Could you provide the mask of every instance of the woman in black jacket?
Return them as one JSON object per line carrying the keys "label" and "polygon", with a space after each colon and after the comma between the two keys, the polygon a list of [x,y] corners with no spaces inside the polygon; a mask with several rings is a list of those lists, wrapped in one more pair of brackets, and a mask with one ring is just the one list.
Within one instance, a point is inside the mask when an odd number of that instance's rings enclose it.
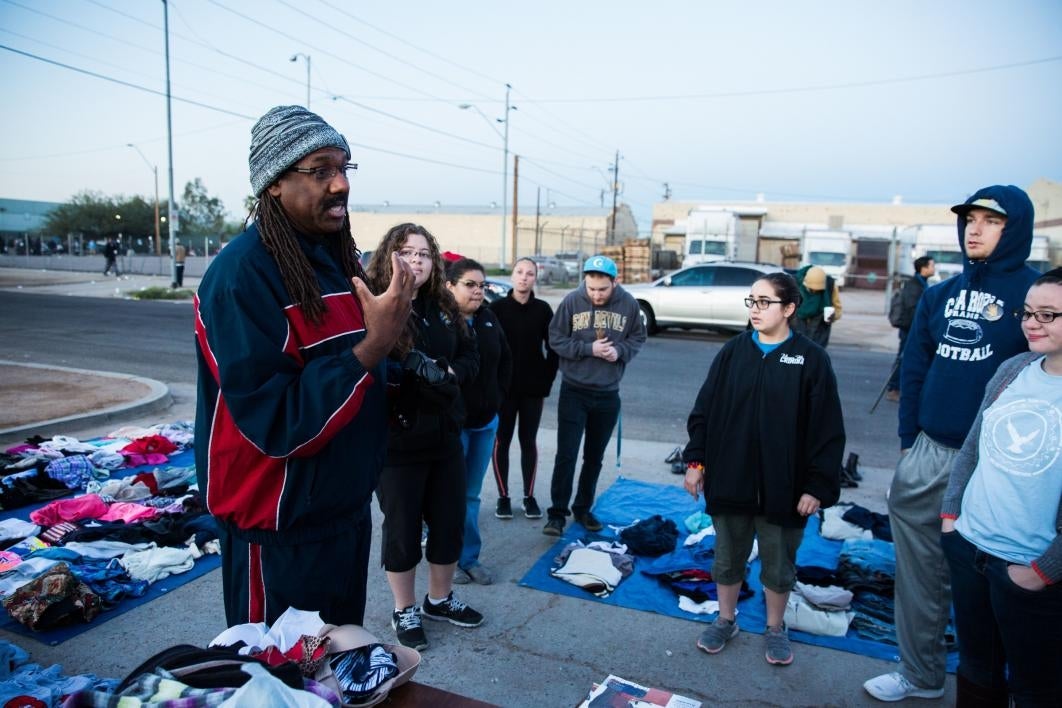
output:
{"label": "woman in black jacket", "polygon": [[[391,622],[400,643],[418,650],[428,646],[420,617],[451,622],[457,626],[474,627],[482,623],[482,615],[454,597],[451,584],[461,551],[465,509],[465,468],[460,436],[465,416],[458,387],[476,378],[480,364],[474,338],[445,284],[441,257],[435,238],[422,226],[406,223],[391,228],[375,251],[367,272],[375,290],[385,289],[391,278],[391,252],[397,252],[413,271],[416,288],[409,325],[389,359],[388,382],[394,404],[382,474],[376,492],[384,516],[382,562],[396,603]],[[425,553],[428,563],[428,592],[421,607],[416,604],[415,573],[421,558],[421,530],[424,523],[430,528]]]}
{"label": "woman in black jacket", "polygon": [[761,276],[753,285],[745,301],[753,329],[730,339],[715,358],[688,419],[689,442],[682,456],[687,465],[684,487],[695,499],[702,491],[716,531],[713,577],[717,584],[720,608],[717,620],[702,633],[696,645],[708,653],[718,653],[738,632],[734,614],[754,536],[758,543],[767,613],[766,661],[781,666],[792,662],[792,653],[783,619],[789,593],[795,582],[795,560],[808,516],[838,501],[845,434],[835,376],[825,350],[789,326],[801,300],[795,279],[782,272]]}
{"label": "woman in black jacket", "polygon": [[481,264],[467,257],[450,265],[447,287],[453,295],[461,315],[475,334],[480,362],[478,375],[461,387],[467,417],[461,435],[466,467],[466,495],[463,546],[454,581],[458,583],[475,582],[486,585],[493,583],[492,574],[479,560],[482,543],[479,527],[480,494],[486,470],[493,453],[498,422],[498,410],[510,382],[512,361],[505,335],[492,311],[484,306],[485,273]]}
{"label": "woman in black jacket", "polygon": [[549,346],[549,324],[553,317],[553,311],[549,304],[535,297],[534,290],[537,274],[537,264],[527,257],[516,260],[511,277],[512,289],[505,298],[496,301],[490,306],[504,330],[513,358],[512,383],[501,405],[493,465],[499,495],[495,515],[499,519],[511,519],[513,515],[509,485],[509,453],[514,431],[518,430],[523,488],[523,512],[528,519],[541,519],[542,513],[534,495],[538,456],[536,440],[545,399],[549,396],[558,368],[558,357]]}

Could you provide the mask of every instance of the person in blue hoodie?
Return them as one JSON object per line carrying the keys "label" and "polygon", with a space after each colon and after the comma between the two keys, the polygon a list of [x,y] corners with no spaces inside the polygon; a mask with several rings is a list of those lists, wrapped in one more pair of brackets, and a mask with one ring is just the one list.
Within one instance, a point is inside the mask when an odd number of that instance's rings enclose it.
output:
{"label": "person in blue hoodie", "polygon": [[889,492],[889,511],[896,552],[896,628],[901,660],[900,670],[865,681],[864,689],[878,700],[895,701],[910,697],[937,698],[943,695],[946,666],[945,630],[950,616],[950,573],[940,545],[940,511],[951,465],[973,423],[988,382],[1002,362],[1028,349],[1018,320],[1010,314],[1023,303],[1026,292],[1039,273],[1025,265],[1032,244],[1033,206],[1027,194],[1016,186],[995,185],[978,190],[967,201],[951,208],[957,215],[958,241],[964,255],[963,273],[927,289],[920,300],[904,351],[901,367],[899,426],[901,454]]}

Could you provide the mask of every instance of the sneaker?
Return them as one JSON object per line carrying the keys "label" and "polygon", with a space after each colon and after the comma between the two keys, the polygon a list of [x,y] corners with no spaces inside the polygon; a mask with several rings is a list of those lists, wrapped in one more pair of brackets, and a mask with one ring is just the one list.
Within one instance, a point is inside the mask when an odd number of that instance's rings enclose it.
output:
{"label": "sneaker", "polygon": [[497,502],[495,514],[496,518],[509,520],[513,518],[511,503],[511,499],[508,497],[500,497]]}
{"label": "sneaker", "polygon": [[537,519],[542,518],[543,514],[535,498],[533,497],[525,497],[523,501],[523,508],[525,517],[529,519]]}
{"label": "sneaker", "polygon": [[435,605],[426,596],[420,612],[426,618],[439,621],[448,621],[452,624],[463,627],[475,627],[481,624],[484,618],[481,614],[454,597],[452,590],[442,603]]}
{"label": "sneaker", "polygon": [[594,516],[592,512],[589,511],[573,515],[575,519],[578,522],[588,531],[594,532],[602,530],[603,524]]}
{"label": "sneaker", "polygon": [[895,702],[911,697],[932,699],[941,698],[944,693],[944,688],[930,689],[916,687],[912,684],[898,671],[878,676],[865,682],[862,686],[871,696],[881,701],[890,702]]}
{"label": "sneaker", "polygon": [[543,534],[550,536],[559,536],[563,535],[565,524],[564,518],[553,517],[548,520],[543,529]]}
{"label": "sneaker", "polygon": [[419,609],[415,604],[403,609],[394,611],[392,617],[392,626],[400,643],[405,646],[419,651],[427,648],[428,644],[422,625]]}
{"label": "sneaker", "polygon": [[[481,565],[478,565],[465,569],[458,567],[455,573],[454,583],[465,584],[470,582],[474,582],[481,585],[491,585],[493,582],[493,575],[488,569]],[[465,579],[458,579],[463,577]]]}
{"label": "sneaker", "polygon": [[702,632],[697,642],[697,647],[710,654],[718,653],[722,650],[727,642],[739,634],[739,628],[734,620],[727,620],[719,617],[706,629]]}
{"label": "sneaker", "polygon": [[793,656],[786,627],[783,623],[780,627],[767,627],[765,632],[766,646],[765,658],[768,663],[783,666],[791,664],[793,660]]}

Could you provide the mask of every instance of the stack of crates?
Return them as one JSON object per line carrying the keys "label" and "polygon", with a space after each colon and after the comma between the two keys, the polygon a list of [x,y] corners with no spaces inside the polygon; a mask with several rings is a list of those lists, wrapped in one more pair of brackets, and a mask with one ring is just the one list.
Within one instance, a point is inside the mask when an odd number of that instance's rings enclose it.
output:
{"label": "stack of crates", "polygon": [[620,282],[627,284],[649,282],[651,278],[651,248],[648,240],[629,239],[621,246],[607,246],[602,248],[600,253],[610,258],[616,263]]}

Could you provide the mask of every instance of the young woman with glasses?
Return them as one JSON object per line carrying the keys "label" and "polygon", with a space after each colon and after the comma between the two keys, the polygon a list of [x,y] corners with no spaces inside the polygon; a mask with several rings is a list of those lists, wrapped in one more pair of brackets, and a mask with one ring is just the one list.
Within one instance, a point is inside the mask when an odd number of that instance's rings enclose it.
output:
{"label": "young woman with glasses", "polygon": [[1062,268],[1056,268],[1034,281],[1018,315],[1030,351],[1004,361],[986,387],[983,401],[972,428],[951,467],[948,486],[943,499],[941,544],[950,567],[952,595],[959,646],[957,704],[1007,706],[1011,697],[1017,706],[1062,706],[1062,560]]}
{"label": "young woman with glasses", "polygon": [[493,583],[493,575],[479,560],[482,543],[479,527],[480,495],[485,474],[493,453],[498,422],[498,411],[510,383],[512,368],[512,359],[505,335],[494,313],[484,305],[485,274],[482,265],[471,259],[463,258],[450,265],[447,287],[454,297],[461,315],[475,334],[480,358],[479,374],[461,387],[466,410],[466,420],[461,435],[466,467],[466,494],[463,545],[454,580],[458,583],[474,582],[485,585]]}
{"label": "young woman with glasses", "polygon": [[[465,467],[461,441],[464,413],[459,387],[475,379],[479,369],[479,357],[474,336],[446,285],[442,260],[435,238],[422,226],[406,223],[391,228],[375,251],[367,269],[371,287],[383,290],[391,280],[391,254],[395,252],[410,265],[416,288],[409,325],[389,358],[388,381],[394,404],[383,471],[376,492],[384,515],[382,561],[396,603],[391,622],[400,643],[418,650],[428,647],[421,616],[465,627],[476,627],[484,620],[481,614],[454,597],[451,586],[461,552],[465,513]],[[415,570],[421,559],[421,529],[426,522],[429,532],[424,554],[428,561],[428,592],[422,605],[416,604]]]}
{"label": "young woman with glasses", "polygon": [[735,612],[754,538],[758,541],[767,617],[765,657],[770,664],[788,665],[793,659],[784,618],[789,593],[795,582],[795,561],[808,516],[838,501],[845,435],[836,381],[826,350],[791,328],[791,321],[801,301],[796,280],[780,272],[762,276],[752,286],[746,302],[752,329],[732,338],[715,357],[688,419],[689,442],[682,456],[687,465],[684,487],[696,499],[703,491],[706,507],[716,529],[715,556],[712,574],[717,584],[720,609],[717,619],[701,634],[696,646],[713,655],[739,633]]}

